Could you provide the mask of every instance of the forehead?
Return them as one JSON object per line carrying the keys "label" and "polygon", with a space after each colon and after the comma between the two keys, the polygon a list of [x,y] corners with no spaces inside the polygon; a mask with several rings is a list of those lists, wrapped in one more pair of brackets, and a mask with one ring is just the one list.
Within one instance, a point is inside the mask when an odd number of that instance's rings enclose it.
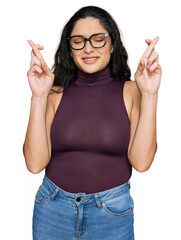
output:
{"label": "forehead", "polygon": [[107,32],[103,26],[98,19],[91,17],[86,17],[88,18],[78,20],[75,25],[72,31],[71,35],[82,35],[86,37],[88,37],[93,34],[96,33],[107,33]]}

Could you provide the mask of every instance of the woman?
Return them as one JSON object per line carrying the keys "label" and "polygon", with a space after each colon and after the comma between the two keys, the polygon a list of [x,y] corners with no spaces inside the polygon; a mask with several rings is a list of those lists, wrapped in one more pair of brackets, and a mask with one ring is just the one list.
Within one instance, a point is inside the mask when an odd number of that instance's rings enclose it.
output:
{"label": "woman", "polygon": [[134,240],[134,202],[130,194],[130,179],[133,167],[140,172],[148,170],[154,158],[157,146],[156,139],[156,113],[158,93],[161,76],[161,68],[158,62],[158,55],[153,48],[159,40],[158,36],[152,40],[146,39],[148,46],[139,63],[135,76],[135,81],[130,80],[130,70],[127,62],[128,56],[121,40],[117,25],[111,16],[104,10],[98,7],[88,6],[81,9],[73,15],[64,27],[61,38],[55,57],[55,62],[52,72],[48,67],[40,52],[44,47],[28,41],[32,48],[30,69],[27,74],[32,94],[30,116],[27,132],[23,149],[28,170],[34,173],[38,173],[44,169],[46,170],[43,182],[36,193],[33,218],[33,240],[76,239],[113,240]]}

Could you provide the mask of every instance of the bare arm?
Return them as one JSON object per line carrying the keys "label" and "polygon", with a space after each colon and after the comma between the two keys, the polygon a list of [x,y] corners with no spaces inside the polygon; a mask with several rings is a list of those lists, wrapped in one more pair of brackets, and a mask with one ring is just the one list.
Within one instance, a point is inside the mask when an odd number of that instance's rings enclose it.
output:
{"label": "bare arm", "polygon": [[54,116],[53,111],[52,96],[49,94],[52,87],[54,75],[48,67],[41,54],[38,50],[43,48],[43,46],[35,45],[32,41],[28,41],[32,48],[31,57],[31,61],[30,68],[27,74],[31,90],[32,90],[31,104],[29,120],[27,131],[23,148],[23,152],[25,157],[25,160],[28,170],[33,173],[37,173],[43,170],[47,165],[50,160],[51,153],[50,132],[50,126]]}
{"label": "bare arm", "polygon": [[[151,96],[146,94],[142,96],[140,94],[138,90],[136,91],[136,95],[134,98],[134,106],[132,110],[131,116],[132,124],[132,126],[131,132],[135,131],[134,137],[133,137],[131,145],[129,146],[128,157],[132,165],[137,171],[142,172],[148,170],[152,163],[157,149],[156,130],[156,120],[157,100],[158,96]],[[135,129],[133,130],[133,126],[134,126]]]}
{"label": "bare arm", "polygon": [[51,154],[50,130],[50,125],[53,118],[53,109],[50,97],[42,96],[44,97],[38,97],[32,96],[31,101],[31,105],[29,121],[23,149],[25,160],[28,170],[32,172],[33,173],[37,173],[41,171],[46,167],[50,160]]}
{"label": "bare arm", "polygon": [[131,113],[131,134],[130,141],[128,149],[128,157],[133,167],[137,170],[141,172],[148,170],[151,165],[155,155],[157,149],[156,134],[156,117],[158,94],[158,90],[160,85],[162,72],[161,67],[158,62],[158,53],[155,52],[154,48],[159,39],[158,36],[152,40],[148,39],[145,42],[149,45],[142,57],[139,63],[138,68],[135,74],[135,84],[132,110]]}

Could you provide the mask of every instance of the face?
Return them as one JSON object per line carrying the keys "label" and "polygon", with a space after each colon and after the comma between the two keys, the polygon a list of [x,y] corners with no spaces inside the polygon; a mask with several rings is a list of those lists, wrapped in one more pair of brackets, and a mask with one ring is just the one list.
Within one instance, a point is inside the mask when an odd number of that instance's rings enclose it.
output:
{"label": "face", "polygon": [[[88,73],[92,73],[97,72],[101,70],[107,66],[110,60],[111,54],[113,50],[113,49],[110,36],[108,36],[107,41],[104,47],[100,48],[96,48],[92,47],[89,41],[86,41],[86,44],[84,48],[80,50],[77,50],[71,49],[71,55],[77,67],[83,71]],[[75,25],[71,34],[71,36],[77,35],[81,35],[85,37],[85,38],[89,38],[92,35],[98,33],[108,33],[105,29],[100,23],[98,19],[90,17],[86,17],[88,18],[78,20]]]}

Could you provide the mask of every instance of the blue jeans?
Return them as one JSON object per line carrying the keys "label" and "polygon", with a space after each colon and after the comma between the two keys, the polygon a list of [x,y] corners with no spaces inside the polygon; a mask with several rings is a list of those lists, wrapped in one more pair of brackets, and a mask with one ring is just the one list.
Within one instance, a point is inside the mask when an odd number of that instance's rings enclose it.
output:
{"label": "blue jeans", "polygon": [[33,217],[33,240],[134,240],[134,202],[130,194],[130,181],[129,181],[122,185],[101,192],[89,194],[83,193],[70,193],[56,186],[51,180],[44,176],[43,182],[40,186],[36,194],[35,199]]}

